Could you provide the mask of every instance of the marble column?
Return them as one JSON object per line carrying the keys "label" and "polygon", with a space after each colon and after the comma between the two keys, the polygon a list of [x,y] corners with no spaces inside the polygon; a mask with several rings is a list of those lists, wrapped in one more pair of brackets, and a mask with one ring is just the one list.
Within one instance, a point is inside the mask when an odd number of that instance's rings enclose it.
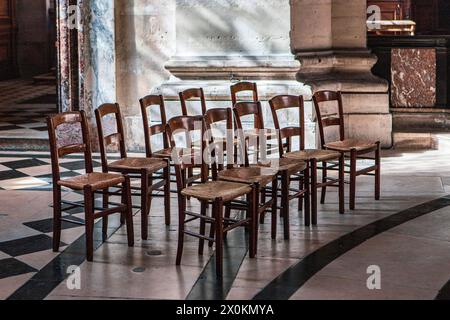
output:
{"label": "marble column", "polygon": [[389,111],[389,95],[387,82],[373,75],[371,70],[377,59],[367,48],[366,15],[366,0],[291,0],[291,18],[292,22],[291,41],[292,50],[302,65],[297,75],[297,80],[310,86],[313,92],[321,90],[340,90],[344,92],[344,107],[346,115],[346,132],[349,137],[382,141],[383,147],[390,147],[392,143],[392,117]]}
{"label": "marble column", "polygon": [[81,6],[82,28],[79,32],[84,36],[79,46],[80,50],[80,85],[80,92],[83,103],[82,107],[92,119],[94,110],[103,103],[116,102],[116,70],[115,47],[115,31],[114,8],[114,0],[82,0]]}

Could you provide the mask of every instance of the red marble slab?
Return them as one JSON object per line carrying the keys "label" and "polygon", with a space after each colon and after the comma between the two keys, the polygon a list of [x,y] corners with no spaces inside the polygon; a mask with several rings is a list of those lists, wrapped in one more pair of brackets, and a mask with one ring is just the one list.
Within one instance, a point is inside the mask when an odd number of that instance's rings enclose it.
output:
{"label": "red marble slab", "polygon": [[392,53],[391,70],[392,74],[391,97],[391,103],[393,107],[413,107],[417,108],[428,107],[434,107],[436,104],[436,50],[427,48],[411,49],[392,49]]}

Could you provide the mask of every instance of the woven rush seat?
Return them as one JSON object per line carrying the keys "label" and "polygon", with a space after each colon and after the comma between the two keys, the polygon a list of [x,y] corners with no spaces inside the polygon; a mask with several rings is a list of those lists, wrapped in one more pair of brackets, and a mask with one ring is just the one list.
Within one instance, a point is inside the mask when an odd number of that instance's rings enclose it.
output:
{"label": "woven rush seat", "polygon": [[213,201],[216,199],[221,199],[225,202],[228,202],[239,197],[247,194],[251,192],[251,187],[246,184],[237,183],[222,181],[213,181],[202,184],[192,186],[184,189],[182,192],[183,195],[195,198],[206,201]]}
{"label": "woven rush seat", "polygon": [[172,152],[172,148],[165,148],[167,149],[159,150],[157,151],[152,153],[152,156],[156,158],[165,158],[163,159],[171,158]]}
{"label": "woven rush seat", "polygon": [[340,158],[340,153],[335,151],[325,150],[317,150],[309,149],[311,150],[306,150],[298,151],[287,153],[283,156],[286,158],[291,159],[295,159],[299,160],[308,161],[315,159],[316,159],[320,162],[322,161],[326,161],[335,160]]}
{"label": "woven rush seat", "polygon": [[287,170],[289,174],[292,174],[297,173],[306,169],[307,165],[306,164],[303,160],[299,160],[294,158],[283,158],[279,159],[269,159],[267,163],[261,161],[258,165],[271,168],[280,172],[281,171],[285,171]]}
{"label": "woven rush seat", "polygon": [[146,158],[132,158],[130,157],[128,158],[121,159],[113,162],[108,165],[110,170],[123,172],[126,171],[133,171],[145,169],[149,170],[151,172],[155,172],[167,167],[167,162],[163,160]]}
{"label": "woven rush seat", "polygon": [[354,139],[348,139],[341,141],[333,142],[325,144],[325,148],[342,152],[350,152],[351,150],[362,151],[373,149],[377,149],[377,144],[369,141]]}
{"label": "woven rush seat", "polygon": [[122,175],[106,173],[99,173],[95,172],[66,179],[58,181],[58,185],[76,190],[83,190],[86,186],[90,186],[94,190],[99,190],[115,186],[124,182],[125,180]]}
{"label": "woven rush seat", "polygon": [[222,171],[218,173],[218,177],[220,180],[233,182],[250,184],[254,183],[258,183],[262,186],[266,185],[273,181],[274,178],[278,171],[272,168],[259,166],[254,166],[250,167],[246,167],[227,169]]}

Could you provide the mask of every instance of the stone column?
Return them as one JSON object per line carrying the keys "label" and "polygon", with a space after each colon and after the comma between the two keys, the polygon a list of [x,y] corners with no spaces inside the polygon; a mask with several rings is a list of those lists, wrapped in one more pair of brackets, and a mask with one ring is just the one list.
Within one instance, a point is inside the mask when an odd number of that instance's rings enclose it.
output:
{"label": "stone column", "polygon": [[141,112],[139,105],[139,99],[151,93],[152,89],[170,78],[170,72],[164,68],[166,63],[175,52],[175,0],[116,0],[116,37],[117,99],[122,108],[126,126],[128,147],[133,150],[144,149],[144,141]]}
{"label": "stone column", "polygon": [[[92,122],[95,122],[94,115],[94,110],[103,103],[116,102],[116,78],[115,39],[114,0],[81,0],[82,20],[80,34],[82,34],[79,45],[80,51],[80,90],[80,100],[83,103],[82,108],[85,110]],[[95,135],[96,130],[92,130],[92,134]]]}
{"label": "stone column", "polygon": [[344,107],[346,115],[346,132],[349,137],[382,141],[383,147],[392,147],[392,117],[389,111],[389,95],[387,82],[373,75],[370,71],[376,62],[376,57],[367,49],[366,22],[366,0],[291,0],[291,19],[292,23],[291,38],[291,44],[292,50],[301,64],[300,70],[297,75],[297,80],[310,86],[313,92],[321,90],[340,90],[344,92]]}

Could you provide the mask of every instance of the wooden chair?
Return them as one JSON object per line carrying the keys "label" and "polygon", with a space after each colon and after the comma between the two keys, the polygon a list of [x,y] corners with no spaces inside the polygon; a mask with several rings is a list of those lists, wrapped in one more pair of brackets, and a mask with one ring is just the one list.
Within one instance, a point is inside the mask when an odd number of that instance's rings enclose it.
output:
{"label": "wooden chair", "polygon": [[[163,176],[155,177],[156,179],[161,178],[165,179],[166,183],[164,185],[164,207],[169,209],[169,213],[165,215],[166,220],[166,225],[170,225],[170,197],[167,197],[166,194],[172,192],[170,188],[172,180],[171,165],[171,155],[172,149],[169,144],[167,133],[167,119],[165,109],[164,97],[160,95],[148,95],[141,99],[140,100],[141,111],[143,122],[145,144],[146,156],[148,158],[154,158],[165,159],[170,164],[168,168],[167,167],[168,173],[164,172]],[[149,110],[158,108],[161,120],[160,123],[152,125],[149,117]],[[163,145],[161,150],[153,151],[152,144],[152,137],[157,135],[161,135]],[[153,194],[153,196],[159,196],[159,194]]]}
{"label": "wooden chair", "polygon": [[[95,110],[100,147],[103,172],[119,172],[134,178],[138,178],[142,181],[140,188],[132,187],[132,190],[140,190],[141,202],[141,235],[143,240],[148,240],[148,217],[150,212],[151,198],[153,191],[158,190],[164,187],[165,207],[165,217],[166,223],[170,223],[170,190],[166,187],[167,182],[170,178],[169,165],[167,160],[154,158],[136,158],[127,156],[125,141],[125,135],[120,108],[118,104],[104,104]],[[107,116],[111,116],[116,124],[117,128],[117,132],[105,136],[104,131],[103,119]],[[120,159],[112,162],[108,164],[108,148],[118,148],[120,152]],[[153,184],[153,175],[163,169],[163,180],[157,183]],[[106,194],[104,198],[104,204],[108,203],[108,197]]]}
{"label": "wooden chair", "polygon": [[[320,91],[315,93],[313,98],[317,117],[319,125],[321,144],[322,148],[326,150],[333,150],[341,153],[350,159],[350,209],[355,210],[356,192],[356,177],[363,175],[370,175],[375,177],[375,199],[380,200],[381,176],[381,152],[380,141],[373,142],[360,139],[347,139],[345,136],[345,131],[343,105],[341,92],[327,91]],[[338,127],[339,131],[339,141],[327,142],[324,129],[329,127]],[[374,165],[357,171],[357,159],[374,160]],[[337,102],[337,113],[327,114],[324,108],[324,103]],[[363,156],[374,152],[374,157]],[[376,172],[373,174],[370,172]]]}
{"label": "wooden chair", "polygon": [[[257,83],[243,81],[231,86],[230,88],[231,92],[232,105],[233,109],[238,102],[253,102],[255,103],[259,101],[259,96],[257,87]],[[245,130],[245,137],[259,136],[262,128],[258,127],[260,123],[255,117],[254,122],[254,130]],[[273,131],[269,130],[264,130],[268,140],[276,139],[277,137]],[[251,92],[252,99],[251,100],[239,98],[241,97],[243,92]],[[236,127],[238,125],[235,123]],[[267,145],[270,147],[272,145]]]}
{"label": "wooden chair", "polygon": [[[303,160],[307,163],[310,174],[311,180],[305,177],[304,182],[309,185],[310,184],[312,189],[311,194],[312,220],[313,225],[317,225],[317,190],[328,186],[339,187],[339,210],[342,215],[345,211],[344,186],[344,157],[338,152],[323,150],[317,150],[313,149],[305,150],[305,128],[304,101],[302,96],[282,95],[273,98],[269,101],[271,108],[275,126],[279,135],[279,156],[291,159]],[[297,109],[299,114],[299,125],[295,126],[281,127],[278,114],[279,110],[286,110],[289,109]],[[326,169],[324,171],[321,184],[317,180],[318,162],[322,162],[323,168],[327,167],[329,161],[339,161],[339,179],[328,178]],[[299,151],[292,152],[292,141],[295,136],[299,138]],[[321,204],[325,202],[325,191],[322,194]]]}
{"label": "wooden chair", "polygon": [[[62,113],[52,117],[47,118],[52,166],[53,196],[53,251],[59,252],[61,232],[62,210],[62,204],[70,205],[68,209],[78,207],[85,207],[86,246],[87,260],[93,262],[93,241],[94,223],[95,219],[103,218],[103,221],[107,221],[107,217],[112,214],[119,213],[125,217],[127,228],[128,244],[131,248],[134,244],[133,221],[130,188],[130,179],[120,174],[102,173],[94,172],[93,169],[90,138],[89,129],[84,111],[74,112]],[[66,179],[61,179],[59,164],[60,158],[75,153],[83,153],[84,155],[86,173],[78,176]],[[113,208],[104,207],[100,208],[95,207],[95,194],[105,189],[118,186],[122,186],[121,203]],[[57,129],[64,125],[69,126],[77,124],[81,126],[82,133],[81,142],[78,144],[60,146],[56,132]],[[61,196],[61,188],[63,187],[78,191],[82,191],[84,196],[84,205],[74,202],[62,201]],[[103,223],[103,240],[106,240],[107,224]]]}
{"label": "wooden chair", "polygon": [[[169,143],[166,130],[167,126],[167,121],[165,109],[165,105],[164,100],[162,96],[154,95],[148,95],[140,100],[141,112],[143,121],[145,138],[146,158],[155,158],[170,159],[172,150]],[[158,124],[150,125],[150,120],[148,116],[149,112],[148,111],[153,108],[158,108],[160,113],[161,122]],[[158,134],[162,135],[163,146],[162,150],[153,151],[152,146],[151,138]]]}
{"label": "wooden chair", "polygon": [[[310,224],[310,211],[309,188],[301,185],[299,189],[295,189],[291,187],[291,181],[297,178],[291,179],[295,175],[304,174],[305,178],[309,180],[309,174],[306,163],[301,160],[278,157],[280,158],[270,160],[266,163],[259,162],[258,165],[267,166],[276,169],[278,178],[281,182],[281,189],[278,191],[278,183],[274,185],[277,198],[280,190],[281,202],[281,215],[283,219],[284,231],[284,237],[287,241],[290,237],[290,204],[291,200],[298,199],[300,204],[303,199],[305,203],[304,217],[306,226]],[[244,116],[253,115],[258,122],[257,126],[260,130],[264,130],[264,119],[260,102],[241,102],[236,104],[234,109],[238,132],[242,132],[242,123],[241,118]],[[249,165],[247,146],[244,150],[246,165]],[[258,139],[256,148],[258,153],[264,149],[259,146],[261,139]],[[276,229],[272,231],[272,237],[276,239]],[[273,215],[272,220],[277,218]],[[249,144],[245,142],[245,147]],[[263,214],[260,218],[264,218]],[[274,190],[271,191],[273,195]]]}
{"label": "wooden chair", "polygon": [[231,86],[230,88],[231,92],[232,103],[233,107],[239,102],[246,102],[239,99],[239,95],[243,92],[251,92],[252,94],[252,100],[246,101],[249,102],[255,102],[259,101],[258,92],[256,83],[248,82],[243,81]]}
{"label": "wooden chair", "polygon": [[[193,236],[199,239],[198,253],[203,255],[204,241],[215,242],[216,250],[216,277],[222,277],[223,271],[223,242],[225,233],[242,226],[248,227],[250,231],[250,257],[255,258],[256,218],[255,207],[257,203],[254,186],[247,184],[219,181],[215,175],[212,182],[207,179],[209,168],[202,156],[202,183],[194,186],[188,187],[184,178],[187,169],[192,168],[194,164],[192,149],[187,149],[187,153],[183,153],[181,148],[174,153],[177,157],[175,164],[177,180],[179,211],[179,232],[176,264],[180,266],[183,252],[185,235]],[[195,121],[202,123],[202,137],[205,129],[203,117],[199,116],[179,116],[168,121],[168,130],[172,147],[178,150],[175,135],[181,132],[190,135],[195,129]],[[232,201],[243,196],[247,198],[248,205],[244,207],[247,213],[246,219],[236,220],[224,217],[224,207],[228,206]],[[201,204],[200,214],[189,211],[186,207],[186,197],[196,198]],[[185,229],[187,224],[200,219],[200,232],[198,233]],[[207,223],[211,225],[211,232],[209,237],[205,235]],[[207,208],[208,204],[212,204],[211,217],[207,215]],[[202,150],[205,150],[205,141],[202,140]]]}
{"label": "wooden chair", "polygon": [[[250,166],[248,159],[248,154],[245,146],[246,142],[246,138],[241,135],[234,144],[240,147],[233,150],[240,153],[243,160],[240,164],[234,163],[241,166],[237,167],[228,160],[226,169],[219,171],[218,176],[219,180],[241,183],[247,183],[255,186],[257,196],[261,195],[261,200],[257,207],[257,214],[263,224],[266,211],[270,210],[272,214],[271,234],[274,239],[276,237],[277,219],[276,215],[277,211],[277,170],[266,166]],[[232,128],[232,111],[228,108],[209,109],[205,117],[208,129],[214,123],[220,121],[226,121],[227,128]],[[271,190],[271,197],[269,201],[266,201],[266,193]],[[209,141],[217,143],[216,137],[210,136]],[[227,218],[230,214],[230,207],[225,213]],[[255,254],[257,251],[257,237],[255,243]],[[227,159],[231,159],[229,157],[229,150],[227,154]],[[237,160],[237,156],[234,156],[235,160]],[[269,188],[270,184],[272,184],[272,188]],[[256,232],[258,231],[258,224],[257,227]]]}
{"label": "wooden chair", "polygon": [[199,114],[189,114],[188,110],[187,101],[196,99],[200,101],[201,107],[201,115],[205,115],[206,111],[206,101],[203,89],[201,88],[192,88],[179,93],[180,101],[181,102],[182,114],[185,116],[194,116]]}

